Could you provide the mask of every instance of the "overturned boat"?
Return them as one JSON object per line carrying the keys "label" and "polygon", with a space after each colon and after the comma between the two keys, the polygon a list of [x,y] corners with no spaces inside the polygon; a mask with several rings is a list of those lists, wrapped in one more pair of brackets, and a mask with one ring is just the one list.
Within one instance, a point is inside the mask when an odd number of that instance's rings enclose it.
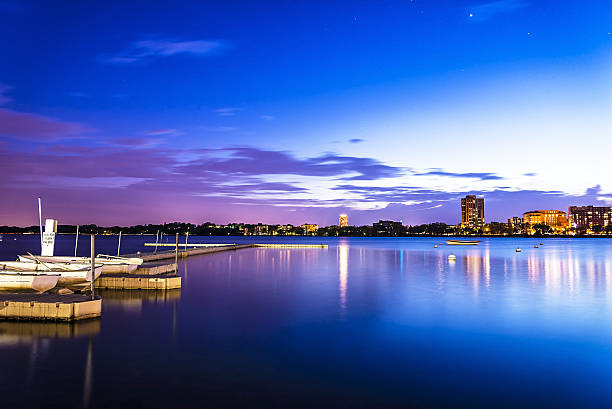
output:
{"label": "overturned boat", "polygon": [[5,272],[8,270],[3,270],[0,274],[0,290],[7,291],[34,291],[42,293],[56,287],[60,276],[57,274],[53,275],[49,274],[38,274],[23,272],[19,273],[9,272]]}
{"label": "overturned boat", "polygon": [[[132,273],[143,263],[143,259],[134,257],[135,258],[118,257],[106,255],[99,255],[95,257],[95,264],[103,266],[101,272],[109,274],[126,273]],[[21,255],[19,257],[19,261],[26,262],[34,262],[38,261],[47,264],[47,263],[60,264],[65,266],[77,264],[80,265],[88,265],[91,259],[87,257],[55,256],[43,256]]]}
{"label": "overturned boat", "polygon": [[[29,261],[0,261],[0,272],[14,274],[32,274],[39,275],[58,276],[57,285],[61,287],[65,287],[73,289],[80,289],[87,288],[92,280],[92,270],[90,265],[86,264],[76,264],[48,263],[40,261],[33,260]],[[93,273],[93,280],[97,279],[102,271],[102,265],[95,265]]]}

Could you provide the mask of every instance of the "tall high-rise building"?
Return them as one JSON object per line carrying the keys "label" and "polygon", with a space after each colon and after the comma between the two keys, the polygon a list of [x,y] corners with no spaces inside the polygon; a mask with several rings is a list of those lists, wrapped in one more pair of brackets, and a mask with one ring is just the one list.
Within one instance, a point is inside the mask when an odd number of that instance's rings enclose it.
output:
{"label": "tall high-rise building", "polygon": [[571,226],[580,229],[591,229],[595,226],[605,227],[612,223],[612,207],[581,206],[569,206],[569,222]]}
{"label": "tall high-rise building", "polygon": [[339,217],[339,226],[340,228],[344,227],[348,227],[349,223],[348,222],[348,215],[344,214],[341,214]]}
{"label": "tall high-rise building", "polygon": [[484,227],[484,198],[478,198],[474,195],[467,195],[466,197],[461,199],[461,228],[470,228],[479,229]]}

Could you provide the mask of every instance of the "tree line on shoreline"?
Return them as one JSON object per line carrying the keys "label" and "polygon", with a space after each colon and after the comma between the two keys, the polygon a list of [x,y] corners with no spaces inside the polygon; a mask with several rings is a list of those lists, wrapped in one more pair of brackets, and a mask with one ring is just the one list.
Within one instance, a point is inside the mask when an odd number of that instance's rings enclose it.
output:
{"label": "tree line on shoreline", "polygon": [[[166,235],[185,234],[196,236],[234,236],[257,235],[299,236],[346,237],[388,237],[411,236],[538,236],[552,235],[553,231],[548,225],[542,224],[531,226],[531,230],[534,234],[526,234],[524,229],[510,226],[505,223],[492,222],[481,229],[460,228],[460,227],[439,222],[412,226],[404,226],[399,222],[376,223],[372,225],[339,227],[334,225],[323,227],[311,228],[303,227],[312,225],[295,226],[291,225],[275,225],[236,223],[225,225],[218,225],[208,222],[197,225],[192,223],[172,222],[173,223],[137,225],[128,227],[120,226],[103,227],[95,224],[79,225],[79,234],[94,234],[101,235],[108,234],[151,235],[162,234]],[[38,234],[40,227],[37,225],[28,227],[0,226],[0,234]],[[58,225],[58,234],[75,234],[77,230],[77,225]],[[612,235],[612,224],[604,227],[595,226],[592,232],[598,235]],[[582,236],[587,232],[578,231],[570,236]]]}

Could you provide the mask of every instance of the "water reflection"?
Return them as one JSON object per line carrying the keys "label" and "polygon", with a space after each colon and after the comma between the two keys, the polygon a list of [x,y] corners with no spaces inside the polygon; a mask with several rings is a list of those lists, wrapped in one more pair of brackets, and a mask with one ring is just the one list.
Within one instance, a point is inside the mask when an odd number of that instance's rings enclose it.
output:
{"label": "water reflection", "polygon": [[31,344],[36,342],[41,339],[74,338],[96,335],[100,332],[100,319],[79,321],[73,323],[59,322],[0,321],[0,346],[5,345]]}
{"label": "water reflection", "polygon": [[162,291],[150,290],[105,290],[101,289],[96,291],[103,298],[103,308],[108,307],[119,307],[125,310],[141,314],[144,304],[148,303],[159,304],[167,304],[181,299],[181,289],[175,289]]}
{"label": "water reflection", "polygon": [[92,390],[93,380],[93,336],[90,336],[88,346],[85,368],[83,394],[83,408],[88,409],[90,406]]}
{"label": "water reflection", "polygon": [[346,298],[348,279],[349,246],[345,245],[340,245],[338,248],[338,259],[339,281],[339,286],[340,306],[343,313],[346,311]]}

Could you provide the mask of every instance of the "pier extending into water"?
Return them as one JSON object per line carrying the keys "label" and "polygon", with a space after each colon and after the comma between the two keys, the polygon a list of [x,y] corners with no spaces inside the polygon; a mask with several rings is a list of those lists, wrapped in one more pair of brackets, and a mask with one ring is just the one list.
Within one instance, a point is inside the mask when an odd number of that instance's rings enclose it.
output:
{"label": "pier extending into water", "polygon": [[[131,273],[103,273],[94,283],[95,289],[112,290],[142,290],[146,291],[157,290],[163,292],[180,291],[183,279],[177,275],[178,259],[199,255],[253,248],[295,249],[300,248],[328,248],[327,244],[278,244],[272,243],[250,244],[192,244],[144,243],[148,247],[174,247],[174,250],[157,251],[127,255],[121,257],[135,257],[142,258],[144,263]],[[0,320],[32,320],[55,321],[74,321],[100,317],[102,300],[98,295],[94,299],[89,295],[82,294],[30,293],[0,293]]]}
{"label": "pier extending into water", "polygon": [[48,293],[39,294],[33,293],[0,293],[0,319],[19,320],[73,321],[99,317],[101,316],[101,307],[102,301],[100,297],[93,298],[89,295],[79,294],[67,294],[63,295]]}

